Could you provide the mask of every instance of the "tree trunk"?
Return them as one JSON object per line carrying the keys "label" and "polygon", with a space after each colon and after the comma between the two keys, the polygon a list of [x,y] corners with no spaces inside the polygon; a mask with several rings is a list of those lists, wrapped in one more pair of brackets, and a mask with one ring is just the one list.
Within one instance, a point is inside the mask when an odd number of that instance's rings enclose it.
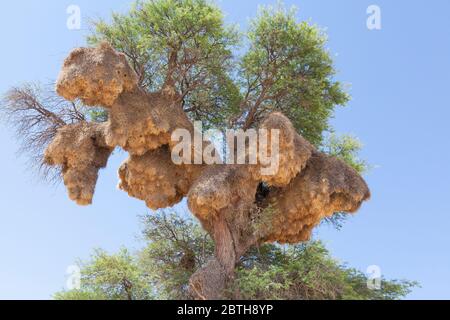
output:
{"label": "tree trunk", "polygon": [[228,224],[224,216],[218,216],[212,224],[214,229],[213,234],[215,245],[215,258],[208,262],[205,266],[194,273],[190,280],[190,290],[195,299],[200,300],[216,300],[225,298],[225,290],[230,283],[234,280],[236,262],[239,257],[237,256],[234,241]]}

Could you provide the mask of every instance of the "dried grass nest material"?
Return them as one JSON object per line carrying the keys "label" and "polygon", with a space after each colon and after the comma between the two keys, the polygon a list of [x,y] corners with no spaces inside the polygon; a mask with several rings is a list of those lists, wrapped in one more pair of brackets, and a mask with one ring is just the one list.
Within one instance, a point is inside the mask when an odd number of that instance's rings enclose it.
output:
{"label": "dried grass nest material", "polygon": [[86,105],[91,106],[96,106],[111,107],[121,93],[127,91],[133,90],[137,85],[137,76],[128,63],[124,54],[116,52],[108,43],[104,43],[94,48],[78,48],[73,50],[65,60],[57,81],[56,87],[57,93],[66,99],[72,101],[78,98]]}
{"label": "dried grass nest material", "polygon": [[91,204],[100,168],[104,168],[113,149],[107,146],[104,139],[104,124],[81,122],[80,123],[68,125],[59,129],[54,139],[45,151],[44,160],[47,164],[61,167],[64,183],[67,189],[70,199],[81,205],[86,205]]}
{"label": "dried grass nest material", "polygon": [[269,195],[268,202],[272,204],[272,208],[268,214],[272,214],[269,231],[263,240],[267,242],[296,243],[309,240],[312,231],[325,217],[329,217],[338,212],[354,213],[359,209],[362,203],[370,198],[370,192],[366,183],[356,171],[340,160],[315,151],[303,171],[285,188],[277,189]]}
{"label": "dried grass nest material", "polygon": [[[98,105],[108,108],[109,114],[108,122],[101,124],[83,123],[68,125],[60,129],[44,154],[47,164],[61,166],[65,185],[71,199],[82,205],[91,204],[99,169],[104,167],[113,149],[118,146],[129,152],[130,156],[119,169],[119,187],[131,196],[145,201],[149,208],[156,209],[173,206],[187,196],[189,208],[211,233],[214,228],[213,223],[220,217],[225,217],[236,230],[231,231],[238,245],[240,235],[252,227],[251,212],[256,206],[263,205],[272,209],[269,226],[258,233],[258,241],[293,243],[306,240],[310,237],[311,231],[322,219],[336,212],[355,212],[370,195],[367,185],[357,172],[341,161],[318,152],[310,143],[297,133],[290,120],[280,112],[271,113],[262,123],[260,127],[269,131],[268,147],[271,147],[271,129],[279,130],[279,169],[272,175],[261,174],[265,164],[249,165],[175,165],[171,158],[171,151],[176,143],[170,139],[174,129],[185,129],[193,136],[194,130],[191,122],[183,111],[179,98],[171,88],[165,87],[160,91],[149,93],[138,87],[136,75],[123,54],[118,53],[106,43],[97,47],[75,49],[65,61],[57,83],[57,93],[70,100],[78,98],[88,105]],[[259,200],[257,189],[263,184],[268,185],[269,193]],[[269,149],[269,156],[274,151]]]}
{"label": "dried grass nest material", "polygon": [[57,81],[56,88],[58,94],[69,100],[79,99],[87,106],[102,106],[109,109],[109,116],[106,140],[110,146],[119,146],[133,155],[142,155],[161,146],[171,143],[171,133],[178,128],[185,128],[193,132],[193,126],[182,109],[180,100],[171,89],[165,88],[157,92],[149,93],[138,87],[137,75],[128,63],[124,55],[115,51],[109,44],[103,43],[95,48],[80,48],[73,50],[65,61]]}
{"label": "dried grass nest material", "polygon": [[176,165],[172,162],[169,148],[165,146],[156,150],[150,151],[141,156],[131,156],[122,164],[119,170],[119,188],[125,191],[131,196],[139,199],[145,201],[147,206],[154,210],[173,206],[181,201],[187,194],[193,182],[198,176],[203,168],[202,166],[192,166]]}
{"label": "dried grass nest material", "polygon": [[191,211],[202,221],[207,221],[212,219],[222,211],[227,210],[232,210],[236,212],[240,212],[250,208],[255,200],[255,193],[259,182],[253,179],[247,167],[243,165],[212,165],[206,167],[199,177],[194,183],[191,188],[188,195],[188,205]]}
{"label": "dried grass nest material", "polygon": [[[268,158],[278,150],[278,168],[273,174],[263,175],[261,169],[269,167],[262,164],[261,160],[258,156],[258,166],[248,166],[255,180],[266,182],[269,186],[281,187],[286,185],[304,168],[312,153],[314,148],[310,143],[297,133],[290,120],[280,112],[273,112],[261,123],[261,128],[266,130],[268,138],[267,141]],[[279,139],[277,150],[272,150],[273,130],[277,130]],[[261,138],[260,136],[258,151],[261,147]]]}
{"label": "dried grass nest material", "polygon": [[133,155],[143,155],[148,151],[156,149],[164,145],[172,144],[171,137],[174,130],[181,128],[189,130],[189,132],[193,132],[193,127],[178,101],[164,91],[160,91],[155,93],[148,93],[141,89],[136,88],[135,90],[121,94],[112,106],[110,110],[108,124],[108,132],[106,137],[108,144],[121,147]]}
{"label": "dried grass nest material", "polygon": [[[272,175],[261,175],[262,165],[224,165],[208,166],[193,185],[188,195],[188,204],[191,211],[203,222],[213,219],[217,214],[231,210],[237,212],[249,211],[255,204],[255,199],[258,186],[262,181],[272,186],[281,187],[288,185],[306,165],[314,150],[312,145],[296,133],[289,119],[280,113],[276,112],[268,116],[261,126],[269,132],[268,146],[271,146],[271,129],[277,129],[279,133],[279,163],[278,170]],[[269,156],[272,151],[269,148]]]}

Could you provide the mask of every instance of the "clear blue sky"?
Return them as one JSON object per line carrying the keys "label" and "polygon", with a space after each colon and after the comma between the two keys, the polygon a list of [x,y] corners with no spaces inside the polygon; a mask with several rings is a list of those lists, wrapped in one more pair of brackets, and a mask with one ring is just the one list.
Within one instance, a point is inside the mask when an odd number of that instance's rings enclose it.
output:
{"label": "clear blue sky", "polygon": [[[296,0],[284,2],[300,7],[299,19],[308,19],[327,29],[330,38],[329,47],[336,54],[337,78],[352,85],[351,92],[353,99],[346,108],[338,111],[333,123],[338,133],[353,133],[366,144],[362,156],[377,167],[366,176],[374,197],[339,231],[323,226],[316,233],[316,237],[325,241],[335,257],[363,270],[370,265],[379,265],[385,277],[418,280],[422,285],[409,298],[434,299],[450,299],[450,203],[450,159],[448,126],[450,107],[448,96],[450,80],[450,2],[446,0],[419,1],[355,0]],[[15,157],[17,148],[11,132],[2,123],[0,130],[2,182],[0,188],[0,298],[46,299],[65,286],[65,269],[78,258],[88,258],[94,246],[114,251],[123,246],[138,249],[141,243],[137,240],[140,228],[138,216],[146,212],[145,206],[116,189],[117,179],[116,171],[125,154],[116,154],[101,175],[92,207],[78,207],[67,198],[64,188],[45,185],[26,169],[26,158]],[[112,11],[125,11],[131,1],[89,1],[85,0],[63,1],[16,1],[2,2],[0,13],[0,33],[3,45],[0,54],[0,92],[25,81],[51,81],[56,78],[63,59],[72,48],[84,45],[90,18],[109,17]],[[227,15],[227,20],[238,23],[245,29],[249,18],[255,15],[258,4],[275,2],[258,0],[242,1],[224,0],[219,2]],[[66,28],[66,7],[71,4],[80,5],[82,16],[82,30],[72,32]],[[382,30],[370,32],[366,27],[366,8],[372,4],[380,5],[382,15]]]}

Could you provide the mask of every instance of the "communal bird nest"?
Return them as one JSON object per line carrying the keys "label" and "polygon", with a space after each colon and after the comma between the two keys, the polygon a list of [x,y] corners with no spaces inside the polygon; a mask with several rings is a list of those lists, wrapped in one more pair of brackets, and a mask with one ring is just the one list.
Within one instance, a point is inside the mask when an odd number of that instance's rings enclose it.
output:
{"label": "communal bird nest", "polygon": [[185,113],[172,81],[166,81],[160,91],[150,93],[139,87],[136,75],[123,54],[115,51],[110,45],[104,43],[95,48],[80,48],[73,51],[65,61],[57,82],[57,93],[68,100],[80,99],[87,106],[100,106],[108,109],[109,115],[106,123],[82,122],[61,127],[45,152],[45,160],[48,164],[61,167],[64,183],[71,199],[81,205],[89,205],[92,201],[99,170],[106,166],[108,158],[116,146],[128,151],[130,156],[119,169],[119,187],[131,196],[143,200],[151,210],[170,207],[187,198],[189,208],[216,242],[215,258],[192,275],[190,283],[192,294],[199,299],[214,299],[222,297],[222,292],[228,281],[232,279],[237,261],[250,247],[263,242],[296,243],[308,240],[314,227],[324,219],[338,212],[354,213],[370,195],[367,185],[358,173],[344,162],[320,152],[296,131],[288,118],[278,112],[269,114],[259,128],[279,130],[278,170],[270,175],[261,175],[262,164],[175,164],[170,157],[175,144],[171,139],[173,131],[180,128],[194,134],[194,126]]}

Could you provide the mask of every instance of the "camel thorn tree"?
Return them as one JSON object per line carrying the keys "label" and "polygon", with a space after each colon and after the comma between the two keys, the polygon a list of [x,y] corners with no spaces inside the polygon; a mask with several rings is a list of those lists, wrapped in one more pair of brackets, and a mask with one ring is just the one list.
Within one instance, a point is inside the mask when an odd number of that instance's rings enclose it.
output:
{"label": "camel thorn tree", "polygon": [[[112,24],[98,21],[94,35],[88,39],[95,46],[74,49],[65,60],[56,84],[56,93],[68,101],[88,107],[103,108],[107,114],[107,121],[97,122],[81,117],[77,121],[63,122],[57,114],[36,108],[31,111],[42,112],[42,119],[52,130],[43,157],[44,164],[59,168],[70,198],[81,205],[91,205],[99,170],[105,166],[113,150],[119,147],[129,153],[129,157],[119,168],[119,187],[131,196],[143,200],[151,210],[172,207],[186,197],[191,211],[215,242],[215,258],[199,267],[190,280],[190,292],[197,299],[223,299],[225,290],[234,276],[236,262],[253,246],[263,243],[298,243],[308,240],[314,227],[337,212],[354,213],[370,195],[368,187],[357,171],[339,157],[334,157],[322,152],[324,132],[329,131],[328,121],[335,106],[344,104],[348,98],[334,78],[334,70],[328,52],[324,49],[325,37],[317,28],[306,23],[297,23],[293,11],[265,9],[251,25],[247,40],[248,52],[239,57],[233,56],[233,48],[238,42],[239,35],[234,28],[224,26],[222,12],[206,0],[156,0],[138,2],[127,15],[114,15]],[[197,148],[193,148],[190,163],[174,164],[171,154],[178,143],[171,136],[179,128],[195,135],[194,120],[202,120],[206,126],[247,130],[253,128],[278,130],[278,170],[270,175],[263,175],[261,161],[254,164],[195,164]],[[7,97],[7,104],[16,116],[22,104],[12,96]],[[203,141],[199,152],[212,147],[211,142]],[[26,129],[32,131],[32,123],[25,122]]]}

